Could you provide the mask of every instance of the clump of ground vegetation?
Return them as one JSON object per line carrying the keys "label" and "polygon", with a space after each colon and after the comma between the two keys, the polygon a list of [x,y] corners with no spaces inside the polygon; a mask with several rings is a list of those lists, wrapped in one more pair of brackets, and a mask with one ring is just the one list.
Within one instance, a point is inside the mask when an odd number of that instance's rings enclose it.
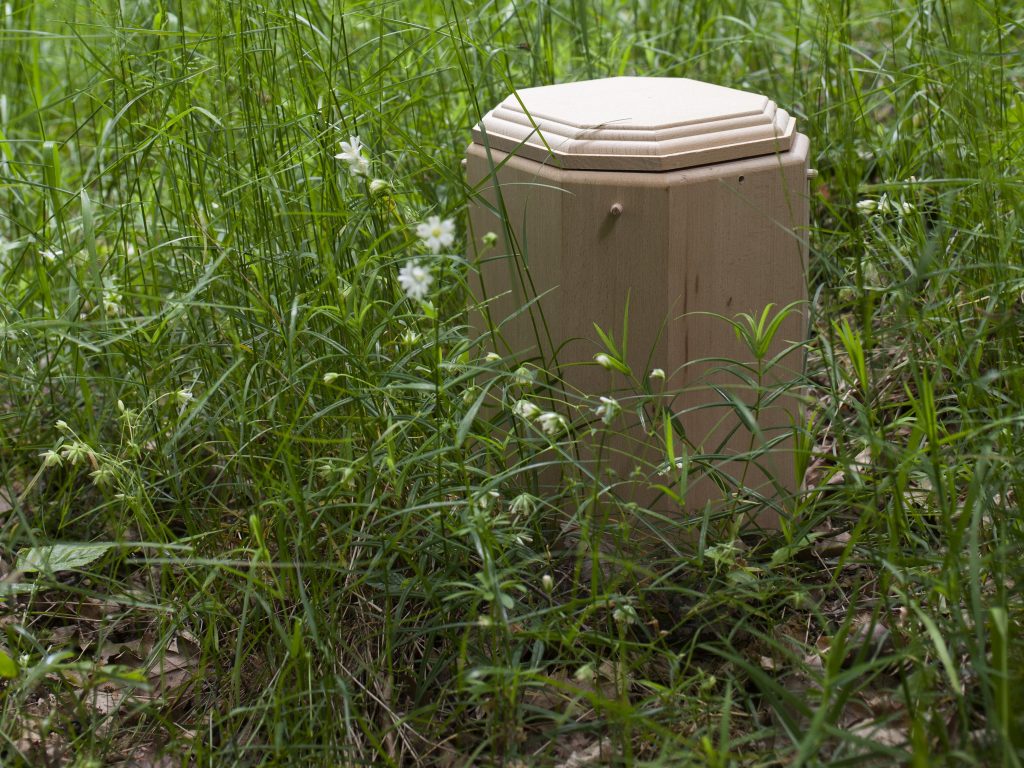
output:
{"label": "clump of ground vegetation", "polygon": [[[0,763],[13,766],[502,765],[1020,765],[1024,682],[1021,485],[1024,478],[1024,73],[1022,20],[1006,3],[636,0],[629,2],[197,0],[95,2],[9,0],[0,17]],[[574,445],[591,430],[614,429],[622,409],[665,407],[657,386],[565,396],[550,365],[494,355],[469,332],[464,210],[472,194],[459,167],[472,124],[514,88],[620,74],[691,77],[769,94],[796,117],[812,144],[811,323],[806,378],[791,384],[807,402],[797,433],[800,490],[775,501],[784,512],[778,531],[738,524],[757,502],[734,492],[725,506],[661,516],[625,501],[580,461]],[[708,459],[669,430],[668,487],[708,471]]]}

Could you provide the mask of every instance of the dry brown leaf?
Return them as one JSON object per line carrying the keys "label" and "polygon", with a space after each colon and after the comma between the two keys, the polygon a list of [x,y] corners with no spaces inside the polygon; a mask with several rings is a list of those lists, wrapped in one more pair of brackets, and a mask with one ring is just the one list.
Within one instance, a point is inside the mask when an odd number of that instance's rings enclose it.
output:
{"label": "dry brown leaf", "polygon": [[609,739],[604,738],[580,750],[574,750],[570,756],[563,762],[558,764],[558,768],[581,768],[588,766],[608,763],[613,759],[615,752]]}
{"label": "dry brown leaf", "polygon": [[162,695],[166,696],[181,692],[184,687],[193,680],[194,662],[177,653],[167,652],[161,656],[149,670],[149,680],[154,689]]}
{"label": "dry brown leaf", "polygon": [[8,512],[13,509],[13,501],[11,493],[7,488],[0,487],[0,514]]}
{"label": "dry brown leaf", "polygon": [[836,557],[842,554],[845,550],[851,539],[850,533],[846,531],[840,531],[831,536],[819,538],[814,541],[813,546],[815,552],[818,556],[823,558]]}
{"label": "dry brown leaf", "polygon": [[140,750],[129,758],[123,761],[111,764],[111,768],[178,768],[181,764],[180,760],[160,752],[155,747],[151,746]]}
{"label": "dry brown leaf", "polygon": [[867,614],[859,617],[854,621],[854,625],[847,638],[846,645],[850,650],[870,644],[876,653],[892,651],[892,638],[890,630],[881,620],[872,623],[871,615]]}
{"label": "dry brown leaf", "polygon": [[[543,710],[562,713],[571,701],[571,697],[558,687],[546,685],[542,687],[529,687],[523,693],[522,699],[524,704]],[[563,678],[565,685],[570,685],[567,675],[562,674],[557,676]]]}
{"label": "dry brown leaf", "polygon": [[895,727],[890,724],[882,724],[872,721],[866,721],[849,728],[850,732],[876,743],[890,747],[900,747],[909,744],[908,726]]}

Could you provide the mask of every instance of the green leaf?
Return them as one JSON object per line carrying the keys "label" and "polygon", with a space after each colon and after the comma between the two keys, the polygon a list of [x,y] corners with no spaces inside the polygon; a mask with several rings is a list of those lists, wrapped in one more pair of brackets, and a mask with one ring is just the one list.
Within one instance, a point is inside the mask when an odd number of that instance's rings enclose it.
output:
{"label": "green leaf", "polygon": [[769,567],[778,567],[788,562],[796,555],[813,545],[814,541],[824,535],[820,532],[812,532],[803,537],[788,544],[783,545],[774,551],[770,561]]}
{"label": "green leaf", "polygon": [[39,586],[33,583],[9,582],[0,582],[0,598],[13,595],[33,593]]}
{"label": "green leaf", "polygon": [[455,441],[455,448],[461,447],[471,427],[482,404],[490,389],[490,384],[487,385],[476,399],[462,419],[457,430]]}
{"label": "green leaf", "polygon": [[729,389],[713,386],[713,389],[721,395],[729,403],[744,426],[759,442],[764,443],[764,437],[758,424],[755,416],[748,406],[740,399],[736,393]]}
{"label": "green leaf", "polygon": [[937,652],[939,659],[947,674],[951,687],[956,694],[962,695],[963,691],[957,671],[956,665],[943,637],[942,633],[932,618],[915,604],[913,609],[924,626]]}
{"label": "green leaf", "polygon": [[607,334],[594,322],[593,326],[606,348],[613,358],[617,358],[619,356],[619,352],[613,338]]}
{"label": "green leaf", "polygon": [[112,541],[80,544],[57,544],[19,550],[16,569],[24,573],[39,572],[57,572],[78,569],[95,561],[116,545]]}
{"label": "green leaf", "polygon": [[19,667],[12,657],[0,649],[0,678],[13,679],[19,675]]}

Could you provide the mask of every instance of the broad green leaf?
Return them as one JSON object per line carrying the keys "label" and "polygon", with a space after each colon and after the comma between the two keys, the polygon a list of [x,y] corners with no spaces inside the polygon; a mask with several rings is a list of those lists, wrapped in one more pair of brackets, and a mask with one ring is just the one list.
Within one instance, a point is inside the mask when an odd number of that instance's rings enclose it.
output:
{"label": "broad green leaf", "polygon": [[57,544],[19,550],[16,569],[24,573],[39,572],[57,572],[78,569],[97,560],[116,544],[110,542],[99,542],[95,543],[71,544]]}
{"label": "broad green leaf", "polygon": [[790,561],[794,556],[812,546],[815,540],[824,535],[820,532],[813,532],[788,544],[783,545],[774,551],[770,563],[770,567],[778,567]]}
{"label": "broad green leaf", "polygon": [[17,677],[19,673],[19,667],[12,657],[0,649],[0,678],[12,679]]}

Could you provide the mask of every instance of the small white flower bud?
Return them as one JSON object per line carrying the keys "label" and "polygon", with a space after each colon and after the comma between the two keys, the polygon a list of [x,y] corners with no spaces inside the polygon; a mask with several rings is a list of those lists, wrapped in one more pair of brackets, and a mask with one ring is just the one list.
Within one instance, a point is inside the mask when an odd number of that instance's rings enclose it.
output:
{"label": "small white flower bud", "polygon": [[615,608],[613,612],[613,620],[621,624],[632,624],[637,622],[638,617],[634,608],[630,604],[625,604]]}
{"label": "small white flower bud", "polygon": [[516,415],[528,420],[532,420],[540,415],[541,409],[535,404],[527,400],[522,399],[517,401],[513,407],[513,411]]}
{"label": "small white flower bud", "polygon": [[593,680],[595,676],[595,670],[591,664],[584,664],[575,671],[574,678],[577,682],[584,683]]}
{"label": "small white flower bud", "polygon": [[329,384],[336,380],[340,375],[336,372],[328,372],[323,375],[322,380],[324,384]]}
{"label": "small white flower bud", "polygon": [[520,366],[513,374],[515,384],[521,387],[529,387],[535,382],[536,374],[528,368],[524,366]]}
{"label": "small white flower bud", "polygon": [[54,466],[60,466],[63,460],[59,453],[53,450],[49,450],[39,455],[43,460],[43,468],[48,468]]}
{"label": "small white flower bud", "polygon": [[555,412],[546,412],[541,414],[537,418],[543,431],[550,436],[556,436],[565,430],[567,425],[563,417]]}
{"label": "small white flower bud", "polygon": [[595,413],[606,425],[610,425],[611,423],[621,411],[621,406],[614,398],[604,397],[600,397],[601,405],[595,409]]}
{"label": "small white flower bud", "polygon": [[92,453],[87,445],[81,442],[77,441],[67,445],[62,449],[61,454],[62,459],[68,461],[73,467],[90,459]]}

